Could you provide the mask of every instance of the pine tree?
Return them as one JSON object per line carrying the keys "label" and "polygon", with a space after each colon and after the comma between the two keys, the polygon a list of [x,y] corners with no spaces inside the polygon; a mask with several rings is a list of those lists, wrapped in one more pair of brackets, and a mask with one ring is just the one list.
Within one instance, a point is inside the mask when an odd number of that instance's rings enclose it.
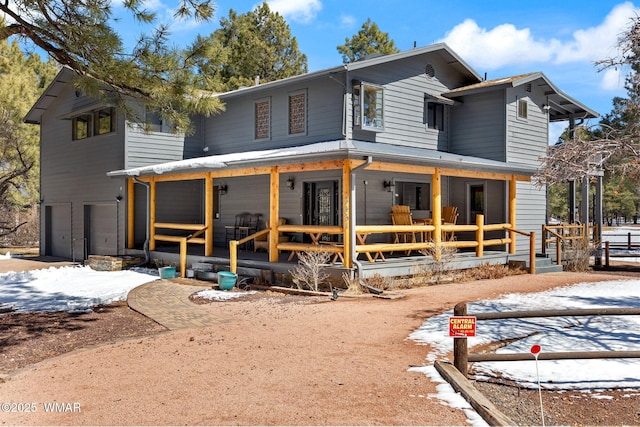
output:
{"label": "pine tree", "polygon": [[224,90],[233,90],[243,86],[253,86],[257,82],[269,82],[301,74],[307,72],[307,57],[299,51],[297,39],[291,35],[290,29],[284,18],[276,12],[272,12],[265,1],[253,11],[243,14],[230,10],[228,17],[220,20],[221,28],[215,31],[208,39],[206,44],[219,47],[214,51],[214,60],[201,66],[204,74],[217,76]]}
{"label": "pine tree", "polygon": [[394,41],[390,39],[389,34],[380,30],[377,24],[371,21],[371,19],[367,19],[359,32],[350,38],[345,38],[345,44],[337,47],[338,52],[342,54],[343,63],[348,63],[353,62],[373,54],[390,54],[400,52],[395,46]]}
{"label": "pine tree", "polygon": [[15,232],[24,222],[13,219],[22,210],[35,204],[38,199],[39,151],[39,133],[37,128],[23,123],[23,118],[55,75],[57,70],[53,64],[42,62],[37,54],[25,55],[19,47],[16,41],[9,43],[5,40],[0,40],[0,92],[2,96],[0,103],[0,236]]}
{"label": "pine tree", "polygon": [[[191,129],[189,115],[194,114],[210,115],[220,109],[222,103],[215,97],[202,93],[199,89],[205,85],[204,77],[196,72],[197,58],[208,49],[197,40],[189,47],[181,50],[171,46],[168,38],[169,28],[161,24],[147,34],[143,34],[131,50],[126,49],[120,36],[113,28],[116,18],[114,14],[114,3],[110,0],[57,0],[38,2],[27,0],[0,1],[0,10],[7,19],[7,25],[0,25],[0,40],[15,36],[26,38],[39,48],[47,52],[58,64],[69,67],[77,73],[78,77],[74,84],[88,96],[114,104],[127,115],[128,120],[142,122],[143,118],[138,116],[140,109],[132,106],[131,100],[149,110],[158,112],[179,130],[187,132]],[[214,10],[210,0],[181,0],[175,16],[181,18],[192,17],[198,20],[210,20]],[[156,16],[144,8],[144,0],[125,0],[122,5],[137,21],[144,24],[155,25]]]}

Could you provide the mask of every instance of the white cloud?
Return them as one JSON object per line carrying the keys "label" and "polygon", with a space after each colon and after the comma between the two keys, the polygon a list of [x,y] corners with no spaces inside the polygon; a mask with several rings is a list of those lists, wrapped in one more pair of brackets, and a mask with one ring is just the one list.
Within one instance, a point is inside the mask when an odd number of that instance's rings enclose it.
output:
{"label": "white cloud", "polygon": [[490,30],[480,28],[474,20],[468,19],[453,28],[442,41],[446,43],[457,53],[475,66],[487,69],[496,69],[515,62],[521,64],[537,62],[547,62],[553,57],[548,45],[534,40],[529,29],[517,29],[513,24],[502,24]]}
{"label": "white cloud", "polygon": [[268,2],[269,8],[294,21],[301,23],[307,23],[313,20],[322,8],[321,0],[273,0]]}
{"label": "white cloud", "polygon": [[343,15],[345,14],[341,15],[339,19],[340,25],[340,27],[345,28],[351,28],[356,24],[356,20],[354,16],[350,15]]}
{"label": "white cloud", "polygon": [[614,69],[609,69],[603,72],[603,76],[601,82],[601,88],[608,91],[616,91],[624,88],[625,80],[619,68]]}
{"label": "white cloud", "polygon": [[594,61],[617,55],[616,49],[617,41],[621,34],[629,25],[631,19],[640,14],[640,8],[636,8],[631,2],[625,2],[614,7],[600,25],[577,31],[573,33],[573,39],[569,42],[562,44],[555,54],[557,63],[585,61]]}
{"label": "white cloud", "polygon": [[509,65],[521,65],[533,63],[547,63],[562,64],[574,62],[591,62],[616,55],[617,39],[633,17],[640,14],[640,10],[628,1],[615,6],[599,25],[575,31],[569,40],[561,40],[553,38],[536,37],[528,27],[520,29],[511,24],[505,23],[490,29],[482,28],[472,19],[468,19],[454,27],[441,41],[445,42],[455,51],[475,66],[487,69],[496,69]]}

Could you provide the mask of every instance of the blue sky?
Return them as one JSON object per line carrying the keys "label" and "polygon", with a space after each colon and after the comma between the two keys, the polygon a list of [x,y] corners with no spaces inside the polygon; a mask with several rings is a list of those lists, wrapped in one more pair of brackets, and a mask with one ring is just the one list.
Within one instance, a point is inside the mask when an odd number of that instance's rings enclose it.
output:
{"label": "blue sky", "polygon": [[[299,44],[300,50],[308,56],[309,72],[342,64],[342,58],[335,48],[357,32],[368,18],[377,23],[381,30],[387,32],[400,50],[405,50],[438,42],[445,42],[481,75],[485,74],[491,79],[541,70],[558,88],[601,114],[607,114],[611,109],[613,96],[624,96],[624,76],[614,70],[598,72],[593,61],[616,55],[616,40],[633,17],[640,12],[640,7],[630,2],[600,0],[596,2],[565,0],[561,2],[540,1],[536,2],[442,0],[404,1],[353,0],[347,1],[321,0],[273,0],[268,2],[271,8],[284,16]],[[172,40],[179,45],[185,45],[198,34],[207,35],[219,27],[219,19],[228,15],[230,8],[241,14],[253,9],[260,2],[247,0],[217,0],[215,20],[207,23],[185,22],[171,22],[176,0],[148,0],[147,6],[158,12],[159,20],[170,23],[172,31]],[[135,37],[137,28],[127,25],[122,31],[131,31],[131,37]]]}
{"label": "blue sky", "polygon": [[[387,1],[375,0],[270,0],[269,7],[284,16],[299,44],[299,48],[308,58],[309,72],[341,65],[342,59],[336,48],[360,30],[363,23],[369,18],[391,37],[400,51],[444,41],[482,76],[493,79],[540,70],[561,90],[601,114],[610,113],[613,96],[624,96],[624,71],[610,70],[598,73],[594,61],[617,55],[617,39],[634,16],[640,14],[640,6],[628,1],[589,1],[565,0],[561,2],[542,1],[532,2],[456,0]],[[172,42],[179,46],[187,46],[197,34],[208,35],[219,27],[220,18],[228,16],[230,8],[239,13],[246,13],[260,4],[259,0],[217,0],[215,18],[211,22],[175,21],[172,14],[179,0],[146,0],[146,8],[157,12],[159,23],[169,24]],[[116,27],[127,44],[133,45],[144,29],[125,17]],[[552,125],[550,139],[553,143],[566,124]]]}

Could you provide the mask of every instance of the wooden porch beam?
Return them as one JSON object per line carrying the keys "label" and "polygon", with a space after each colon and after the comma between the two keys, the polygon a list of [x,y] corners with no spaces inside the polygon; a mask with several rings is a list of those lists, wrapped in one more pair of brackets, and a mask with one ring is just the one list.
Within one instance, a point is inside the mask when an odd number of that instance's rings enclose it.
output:
{"label": "wooden porch beam", "polygon": [[288,173],[303,172],[312,171],[335,170],[339,170],[343,168],[344,160],[330,160],[326,161],[303,163],[289,164],[279,165],[278,168],[279,173]]}
{"label": "wooden porch beam", "polygon": [[426,174],[430,175],[434,173],[436,168],[435,167],[427,166],[411,165],[394,163],[373,161],[367,168],[367,170],[382,171],[387,172],[410,173]]}
{"label": "wooden porch beam", "polygon": [[153,178],[149,183],[150,201],[150,205],[148,214],[149,216],[149,225],[150,229],[149,244],[149,250],[152,251],[156,249],[156,243],[155,236],[156,232],[155,228],[156,218],[156,182]]}
{"label": "wooden porch beam", "polygon": [[510,181],[514,176],[516,180],[528,182],[531,181],[531,177],[524,175],[517,175],[505,173],[486,172],[476,171],[472,171],[461,169],[444,168],[440,168],[440,172],[443,176],[460,177],[467,178],[486,179],[495,180]]}
{"label": "wooden porch beam", "polygon": [[346,268],[352,268],[351,249],[351,208],[351,171],[353,166],[351,160],[345,159],[343,163],[342,174],[342,206],[343,212],[342,216],[343,226],[343,261]]}
{"label": "wooden porch beam", "polygon": [[[512,229],[516,229],[516,219],[517,221],[516,211],[517,207],[516,200],[517,188],[516,190],[517,182],[515,175],[514,175],[509,182],[509,218],[508,220]],[[509,237],[510,241],[509,248],[509,254],[516,254],[516,235],[515,231],[509,231]]]}
{"label": "wooden porch beam", "polygon": [[205,205],[204,220],[206,228],[205,235],[205,256],[213,256],[214,238],[214,222],[213,218],[214,212],[214,185],[213,178],[208,174],[205,179]]}
{"label": "wooden porch beam", "polygon": [[[432,175],[432,214],[433,224],[435,228],[433,235],[433,241],[436,248],[439,248],[442,242],[441,225],[442,227],[442,212],[441,214],[442,202],[441,198],[442,194],[442,189],[441,187],[442,183],[440,169],[437,167]],[[438,255],[437,250],[435,255]]]}
{"label": "wooden porch beam", "polygon": [[271,168],[270,175],[270,197],[269,220],[269,227],[271,231],[269,235],[268,250],[270,262],[278,262],[279,254],[277,247],[279,240],[278,224],[279,216],[279,194],[280,192],[279,187],[280,175],[278,171],[278,167],[275,166]]}

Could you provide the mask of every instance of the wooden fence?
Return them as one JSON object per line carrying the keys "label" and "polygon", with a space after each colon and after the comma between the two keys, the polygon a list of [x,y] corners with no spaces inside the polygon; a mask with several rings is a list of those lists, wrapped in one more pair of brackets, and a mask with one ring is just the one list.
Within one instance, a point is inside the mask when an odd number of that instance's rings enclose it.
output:
{"label": "wooden fence", "polygon": [[[474,316],[476,321],[517,318],[556,317],[626,315],[640,315],[640,308],[602,308],[580,309],[554,310],[517,311],[509,312],[492,312],[472,314],[467,314],[467,303],[459,303],[454,308],[454,316]],[[468,373],[468,363],[472,362],[495,361],[511,361],[534,360],[534,356],[529,353],[522,354],[468,353],[467,339],[463,337],[454,338],[454,365],[459,372],[466,377]],[[586,352],[578,351],[574,352],[552,352],[539,354],[538,360],[578,359],[609,358],[640,358],[640,351],[608,351]]]}

